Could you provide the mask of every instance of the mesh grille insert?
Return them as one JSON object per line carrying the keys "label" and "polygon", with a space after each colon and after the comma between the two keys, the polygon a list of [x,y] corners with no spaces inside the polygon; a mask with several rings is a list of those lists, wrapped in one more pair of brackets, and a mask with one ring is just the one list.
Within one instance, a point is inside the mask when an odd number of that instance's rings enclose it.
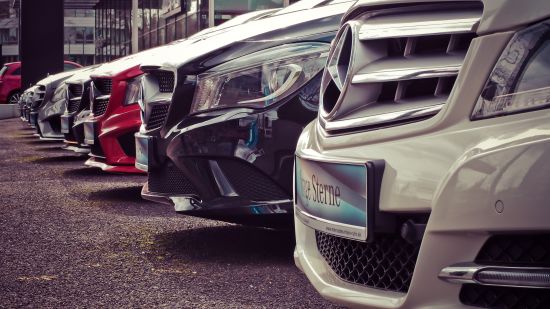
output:
{"label": "mesh grille insert", "polygon": [[406,293],[409,288],[419,251],[420,245],[412,245],[407,242],[397,235],[377,235],[373,242],[368,243],[351,240],[316,231],[316,237],[318,250],[335,274],[343,280],[356,284],[384,290]]}
{"label": "mesh grille insert", "polygon": [[460,295],[461,302],[466,305],[483,308],[508,309],[545,309],[550,308],[550,290],[546,289],[537,289],[515,288],[505,287],[485,286],[470,284],[465,284],[461,290]]}
{"label": "mesh grille insert", "polygon": [[82,97],[83,92],[83,88],[82,85],[78,84],[70,84],[69,87],[70,97],[74,98],[75,97]]}
{"label": "mesh grille insert", "polygon": [[485,264],[503,263],[510,264],[518,264],[534,266],[545,266],[550,267],[550,234],[539,234],[535,235],[495,235],[488,239],[479,253],[476,259],[476,263]]}
{"label": "mesh grille insert", "polygon": [[151,74],[156,77],[159,87],[159,91],[162,93],[170,93],[173,91],[174,87],[175,79],[174,74],[173,72],[165,71],[155,71],[151,72]]}
{"label": "mesh grille insert", "polygon": [[154,105],[153,104],[151,113],[147,121],[146,126],[149,130],[160,128],[164,123],[168,114],[170,104],[157,104],[159,105]]}
{"label": "mesh grille insert", "polygon": [[103,115],[106,111],[108,106],[109,100],[109,99],[97,99],[94,101],[93,108],[93,113],[95,117]]}
{"label": "mesh grille insert", "polygon": [[71,99],[73,100],[69,100],[68,107],[68,111],[69,113],[73,113],[79,110],[80,105],[81,101],[81,99]]}
{"label": "mesh grille insert", "polygon": [[150,170],[148,173],[148,186],[150,191],[158,193],[198,195],[197,192],[193,186],[181,171],[172,163],[168,163],[157,169]]}
{"label": "mesh grille insert", "polygon": [[[478,254],[476,258],[475,262],[479,264],[494,265],[509,265],[539,267],[550,267],[550,234],[527,234],[523,235],[494,235],[488,239]],[[485,286],[470,284],[464,284],[460,293],[460,299],[462,303],[471,306],[486,308],[513,309],[517,308],[526,309],[535,309],[550,308],[550,289],[535,289],[508,287]]]}
{"label": "mesh grille insert", "polygon": [[255,201],[270,201],[291,199],[291,195],[287,193],[282,189],[268,176],[247,162],[239,160],[217,160],[218,163],[221,169],[239,196]]}
{"label": "mesh grille insert", "polygon": [[106,95],[111,94],[112,88],[112,80],[110,79],[100,78],[102,79],[95,79],[94,82],[95,87],[104,95]]}

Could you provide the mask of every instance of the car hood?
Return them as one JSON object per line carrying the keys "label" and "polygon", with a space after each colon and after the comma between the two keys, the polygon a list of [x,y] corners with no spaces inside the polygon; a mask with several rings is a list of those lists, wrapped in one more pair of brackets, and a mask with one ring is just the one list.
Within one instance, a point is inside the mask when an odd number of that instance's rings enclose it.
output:
{"label": "car hood", "polygon": [[66,71],[68,72],[63,72],[51,75],[37,82],[37,85],[40,85],[47,86],[51,84],[56,84],[81,71],[83,69],[75,69],[77,70]]}
{"label": "car hood", "polygon": [[70,77],[65,80],[65,83],[78,84],[84,83],[85,82],[91,79],[89,75],[93,74],[94,70],[98,68],[101,65],[94,65],[86,67],[85,67],[81,69],[76,73]]}
{"label": "car hood", "polygon": [[167,49],[169,45],[165,45],[149,49],[133,54],[123,57],[107,63],[102,64],[93,71],[90,75],[94,77],[112,77],[117,75],[139,65],[144,61],[148,59],[153,59],[159,55],[163,50]]}
{"label": "car hood", "polygon": [[332,33],[337,31],[341,17],[355,1],[341,3],[281,14],[277,13],[265,18],[248,22],[240,25],[217,31],[195,38],[191,38],[178,44],[168,45],[169,48],[164,49],[155,57],[151,57],[142,63],[142,67],[178,68],[189,63],[198,60],[195,71],[199,71],[209,68],[251,52],[288,42],[300,41],[310,36],[325,33]]}

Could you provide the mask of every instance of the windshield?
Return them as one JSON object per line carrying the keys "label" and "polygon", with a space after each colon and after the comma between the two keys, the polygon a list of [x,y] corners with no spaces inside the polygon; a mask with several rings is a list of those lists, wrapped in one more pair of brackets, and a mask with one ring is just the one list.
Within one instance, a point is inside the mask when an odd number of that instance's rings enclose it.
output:
{"label": "windshield", "polygon": [[3,77],[3,76],[9,67],[7,66],[3,66],[1,70],[0,68],[0,78]]}
{"label": "windshield", "polygon": [[285,14],[298,11],[312,8],[322,6],[335,4],[355,1],[357,0],[301,0],[285,8],[274,14],[274,15],[278,15]]}

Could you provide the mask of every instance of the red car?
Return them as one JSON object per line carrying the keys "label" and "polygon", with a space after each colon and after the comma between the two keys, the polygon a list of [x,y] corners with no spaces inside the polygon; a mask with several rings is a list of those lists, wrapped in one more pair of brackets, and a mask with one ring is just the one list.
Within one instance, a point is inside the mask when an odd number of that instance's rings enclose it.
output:
{"label": "red car", "polygon": [[119,67],[115,70],[110,70],[93,74],[90,88],[91,108],[92,113],[84,123],[84,142],[91,146],[90,159],[85,163],[89,166],[98,167],[108,172],[121,173],[144,173],[135,168],[135,147],[134,134],[138,131],[141,124],[140,109],[138,102],[140,77],[143,73],[136,64],[129,68],[125,66]]}
{"label": "red car", "polygon": [[[20,96],[24,90],[21,87],[21,62],[13,62],[11,63],[6,63],[0,70],[0,103],[4,103],[17,104]],[[68,61],[64,61],[64,71],[67,71],[82,67],[80,64],[74,62]]]}

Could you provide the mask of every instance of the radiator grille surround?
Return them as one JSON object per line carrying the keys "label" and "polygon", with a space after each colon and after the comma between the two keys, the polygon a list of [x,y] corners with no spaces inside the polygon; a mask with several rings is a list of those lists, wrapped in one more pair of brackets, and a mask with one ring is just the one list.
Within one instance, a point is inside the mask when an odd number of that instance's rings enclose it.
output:
{"label": "radiator grille surround", "polygon": [[382,10],[368,11],[355,19],[347,21],[341,28],[330,51],[321,86],[321,99],[319,119],[322,126],[329,134],[355,130],[375,129],[428,118],[438,113],[446,103],[458,75],[471,41],[476,36],[472,29],[481,17],[482,9],[480,2],[417,4]]}

